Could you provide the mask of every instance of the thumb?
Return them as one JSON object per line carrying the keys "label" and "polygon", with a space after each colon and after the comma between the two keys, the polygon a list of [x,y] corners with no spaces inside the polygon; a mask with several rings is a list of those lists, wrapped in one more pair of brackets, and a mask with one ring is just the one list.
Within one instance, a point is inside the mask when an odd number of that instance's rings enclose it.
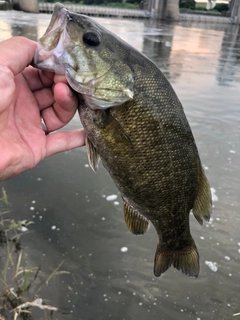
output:
{"label": "thumb", "polygon": [[7,67],[12,71],[14,75],[16,75],[24,70],[30,63],[34,55],[36,48],[37,44],[33,41],[23,37],[13,37],[9,39],[1,42],[0,43],[0,65],[6,66]]}

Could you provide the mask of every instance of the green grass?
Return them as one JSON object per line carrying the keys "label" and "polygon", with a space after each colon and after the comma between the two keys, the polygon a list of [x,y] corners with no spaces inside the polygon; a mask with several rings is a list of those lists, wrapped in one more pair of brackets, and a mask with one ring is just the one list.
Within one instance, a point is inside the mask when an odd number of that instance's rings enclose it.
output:
{"label": "green grass", "polygon": [[139,5],[134,3],[104,3],[98,6],[108,7],[119,8],[134,9],[138,9],[139,7]]}
{"label": "green grass", "polygon": [[196,5],[195,6],[195,10],[206,10],[206,4],[198,4]]}
{"label": "green grass", "polygon": [[185,8],[180,8],[180,13],[188,13],[199,14],[208,15],[221,16],[221,13],[218,11],[213,9],[211,10],[193,10]]}

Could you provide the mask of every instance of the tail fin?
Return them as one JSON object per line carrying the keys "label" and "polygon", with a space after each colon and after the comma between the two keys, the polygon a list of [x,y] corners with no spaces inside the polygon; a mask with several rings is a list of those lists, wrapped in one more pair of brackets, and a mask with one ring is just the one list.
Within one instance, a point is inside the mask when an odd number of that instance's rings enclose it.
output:
{"label": "tail fin", "polygon": [[182,271],[182,273],[192,277],[198,277],[199,271],[199,255],[195,244],[193,239],[192,244],[180,250],[174,251],[167,250],[162,248],[160,243],[158,244],[155,257],[154,268],[154,274],[158,277],[168,269],[172,264],[174,268]]}

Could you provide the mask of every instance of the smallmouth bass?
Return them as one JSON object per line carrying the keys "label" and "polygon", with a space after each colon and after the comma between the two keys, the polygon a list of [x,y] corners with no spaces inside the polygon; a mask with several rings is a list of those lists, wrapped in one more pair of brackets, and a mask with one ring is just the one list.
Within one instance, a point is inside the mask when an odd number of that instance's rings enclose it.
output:
{"label": "smallmouth bass", "polygon": [[65,74],[70,86],[79,94],[79,115],[86,132],[86,144],[90,166],[95,172],[100,158],[122,195],[125,221],[132,234],[142,234],[146,232],[150,221],[156,229],[159,238],[154,263],[154,275],[159,276],[171,266],[192,277],[197,277],[199,273],[199,255],[194,241],[190,233],[189,214],[191,210],[199,223],[203,224],[203,219],[209,220],[211,209],[211,195],[210,188],[201,163],[193,136],[181,104],[171,85],[156,65],[145,56],[92,19],[86,16],[70,12],[60,4],[56,4],[51,21],[43,37],[39,39],[39,45],[34,58],[34,65],[40,69],[53,71],[60,74]]}

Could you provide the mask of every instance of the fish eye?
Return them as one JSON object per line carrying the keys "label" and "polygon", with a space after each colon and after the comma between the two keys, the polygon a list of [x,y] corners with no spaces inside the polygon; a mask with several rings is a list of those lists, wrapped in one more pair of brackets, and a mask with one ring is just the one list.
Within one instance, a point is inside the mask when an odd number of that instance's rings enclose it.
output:
{"label": "fish eye", "polygon": [[83,36],[83,42],[89,46],[94,47],[98,46],[100,44],[100,40],[98,35],[95,33],[91,31],[87,31]]}

